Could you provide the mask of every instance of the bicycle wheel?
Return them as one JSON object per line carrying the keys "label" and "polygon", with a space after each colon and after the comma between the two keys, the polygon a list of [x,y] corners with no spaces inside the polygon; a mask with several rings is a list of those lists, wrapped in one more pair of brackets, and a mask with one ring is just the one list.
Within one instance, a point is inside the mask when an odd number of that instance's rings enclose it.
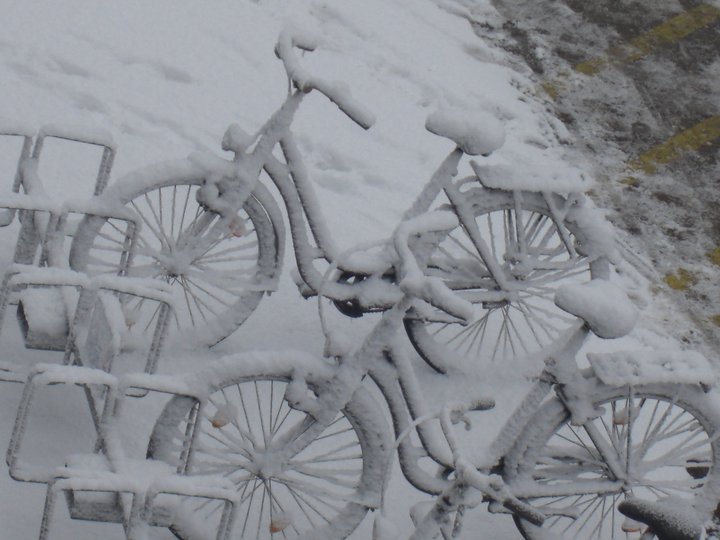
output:
{"label": "bicycle wheel", "polygon": [[[530,539],[542,537],[538,530],[549,529],[557,538],[599,540],[628,538],[624,529],[638,530],[640,526],[626,521],[616,507],[627,494],[650,501],[670,496],[703,501],[713,509],[720,495],[720,469],[717,465],[720,454],[717,419],[719,412],[698,386],[659,384],[625,388],[600,388],[593,401],[603,413],[581,426],[573,426],[567,410],[557,399],[549,402],[538,411],[504,461],[505,479],[518,497],[525,499],[549,516],[541,529],[516,518],[516,524],[524,537]],[[614,476],[608,463],[614,459],[622,470],[622,479]],[[600,434],[595,440],[590,438],[589,430]],[[607,453],[602,455],[598,447],[606,446]]]}
{"label": "bicycle wheel", "polygon": [[[256,308],[264,293],[273,288],[273,279],[279,271],[281,251],[274,226],[265,209],[273,201],[260,200],[257,190],[232,219],[205,210],[196,200],[195,195],[207,173],[185,160],[155,165],[128,175],[106,191],[104,198],[112,202],[117,201],[137,212],[143,221],[137,241],[134,260],[128,276],[160,278],[173,286],[175,301],[175,323],[170,325],[171,331],[195,344],[214,345],[235,331]],[[80,224],[71,248],[70,263],[72,268],[94,275],[108,272],[117,273],[118,253],[123,250],[124,231],[110,220],[86,216]],[[142,300],[134,300],[124,306],[126,316],[136,328],[145,331],[152,328],[158,305]]]}
{"label": "bicycle wheel", "polygon": [[[190,474],[220,474],[236,484],[240,498],[231,536],[240,539],[302,538],[335,540],[347,537],[363,519],[370,505],[377,505],[383,485],[388,452],[392,446],[388,425],[376,402],[362,389],[358,390],[332,423],[298,454],[282,459],[276,458],[298,435],[311,428],[315,421],[311,416],[289,405],[284,394],[294,372],[312,373],[307,378],[308,388],[315,392],[321,385],[326,364],[297,354],[264,353],[260,359],[236,356],[213,368],[192,376],[192,380],[210,380],[208,397],[197,424]],[[158,420],[150,441],[148,456],[177,466],[180,451],[177,436],[184,433],[193,404],[189,398],[174,397],[167,405]],[[220,507],[189,500],[177,514],[171,529],[182,540],[196,539],[196,531],[220,513]]]}
{"label": "bicycle wheel", "polygon": [[[573,212],[582,211],[574,208],[562,223],[556,223],[543,196],[537,193],[522,192],[518,212],[512,192],[473,188],[466,193],[467,200],[473,211],[479,231],[506,277],[518,288],[516,298],[491,300],[487,295],[500,289],[464,228],[460,226],[438,239],[427,259],[427,274],[441,278],[453,290],[476,306],[476,317],[465,327],[438,310],[410,311],[405,319],[405,327],[410,340],[421,357],[438,372],[444,373],[451,367],[471,369],[486,359],[490,361],[507,360],[529,356],[542,350],[557,339],[573,322],[574,318],[553,304],[554,292],[562,285],[607,277],[609,269],[606,258],[587,258],[579,247],[589,241],[591,232],[583,230],[573,218]],[[568,204],[560,195],[552,195],[556,208],[565,208]]]}

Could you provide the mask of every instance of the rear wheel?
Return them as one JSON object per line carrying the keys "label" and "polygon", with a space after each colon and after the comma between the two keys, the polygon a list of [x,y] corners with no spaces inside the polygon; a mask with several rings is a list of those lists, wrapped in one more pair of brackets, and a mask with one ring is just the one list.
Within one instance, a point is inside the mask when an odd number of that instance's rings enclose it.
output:
{"label": "rear wheel", "polygon": [[[601,389],[593,401],[601,414],[580,426],[573,425],[566,408],[555,399],[540,409],[504,460],[506,480],[516,494],[550,516],[541,529],[516,518],[516,523],[523,536],[530,540],[543,537],[541,531],[552,531],[557,538],[599,540],[638,538],[644,527],[625,518],[618,510],[618,504],[630,496],[651,501],[671,497],[700,501],[712,509],[718,502],[720,482],[720,446],[717,441],[720,431],[716,423],[719,412],[698,386],[668,384]],[[621,478],[614,475],[611,460],[621,471]]]}
{"label": "rear wheel", "polygon": [[[361,388],[330,425],[298,454],[279,458],[295,438],[313,428],[315,421],[310,415],[295,408],[287,401],[286,392],[294,371],[322,363],[288,356],[274,357],[262,358],[262,366],[250,359],[236,358],[228,371],[229,364],[217,371],[218,375],[206,371],[193,377],[202,381],[215,377],[197,424],[189,475],[218,474],[236,484],[240,498],[231,535],[235,538],[270,539],[282,538],[343,539],[354,530],[366,514],[368,506],[379,502],[390,443],[386,422],[376,402]],[[193,411],[194,400],[177,396],[169,402],[158,420],[151,439],[148,456],[177,466],[181,453],[180,441]],[[172,530],[182,540],[195,540],[198,531],[220,516],[220,504],[188,500],[176,515]],[[313,367],[306,379],[311,395],[323,385]]]}
{"label": "rear wheel", "polygon": [[[603,258],[589,258],[583,254],[582,247],[589,240],[588,235],[570,216],[580,209],[573,209],[561,223],[554,218],[542,194],[523,192],[517,201],[512,192],[481,189],[467,191],[467,200],[475,215],[476,224],[493,257],[508,279],[518,288],[516,298],[509,298],[500,289],[464,228],[459,226],[440,238],[427,259],[427,274],[441,278],[447,286],[475,305],[475,318],[465,327],[440,310],[410,311],[404,322],[410,340],[423,359],[438,372],[444,373],[451,368],[472,369],[483,363],[525,357],[536,353],[555,341],[574,321],[573,317],[556,306],[553,300],[555,291],[562,285],[607,277],[609,263]],[[554,193],[551,198],[553,204],[562,214],[569,202]]]}

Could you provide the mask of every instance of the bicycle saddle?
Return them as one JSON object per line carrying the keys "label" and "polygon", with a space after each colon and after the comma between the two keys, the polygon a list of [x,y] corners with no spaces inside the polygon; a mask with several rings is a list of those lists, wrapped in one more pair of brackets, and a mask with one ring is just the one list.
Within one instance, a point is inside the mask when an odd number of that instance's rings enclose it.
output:
{"label": "bicycle saddle", "polygon": [[498,119],[488,113],[463,111],[455,109],[442,109],[432,114],[427,118],[425,126],[428,131],[434,134],[450,139],[465,153],[472,156],[480,155],[487,156],[502,146],[505,141],[505,129]]}
{"label": "bicycle saddle", "polygon": [[659,540],[699,540],[702,536],[704,529],[700,519],[687,501],[669,499],[657,502],[652,502],[635,498],[629,498],[618,504],[618,510],[631,519],[644,523],[649,526]]}
{"label": "bicycle saddle", "polygon": [[609,339],[622,337],[628,334],[634,327],[638,317],[638,311],[624,292],[616,286],[603,279],[596,279],[586,283],[561,286],[557,291],[554,300],[556,305],[565,311],[584,320],[593,332],[599,337]]}

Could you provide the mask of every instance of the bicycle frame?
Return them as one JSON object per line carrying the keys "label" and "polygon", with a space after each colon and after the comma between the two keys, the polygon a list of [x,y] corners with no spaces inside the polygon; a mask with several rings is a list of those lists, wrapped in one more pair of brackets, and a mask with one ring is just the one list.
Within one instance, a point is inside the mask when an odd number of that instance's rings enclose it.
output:
{"label": "bicycle frame", "polygon": [[[361,264],[355,259],[343,257],[334,243],[322,216],[322,211],[296,142],[289,128],[306,92],[297,89],[289,93],[285,101],[256,135],[249,137],[238,127],[230,127],[224,139],[224,148],[235,152],[233,163],[234,176],[221,178],[217,198],[204,201],[211,210],[232,215],[250,195],[263,169],[281,194],[289,222],[295,257],[306,296],[322,295],[336,302],[359,300],[363,310],[389,310],[362,347],[350,356],[342,359],[332,388],[344,388],[333,392],[333,400],[320,396],[318,400],[322,405],[312,406],[312,414],[331,421],[368,373],[383,393],[392,413],[396,436],[409,428],[413,420],[427,413],[419,396],[418,384],[409,361],[400,348],[392,346],[387,339],[379,349],[374,343],[376,336],[392,336],[402,324],[403,316],[412,303],[412,298],[403,296],[397,285],[381,278],[392,274],[397,255],[388,250],[368,263]],[[501,268],[479,230],[472,211],[460,190],[463,181],[454,182],[458,166],[465,152],[458,146],[449,153],[404,215],[404,220],[409,220],[428,211],[441,192],[445,193],[461,225],[467,232],[490,274],[478,278],[494,282],[487,292],[476,293],[484,302],[504,302],[522,287]],[[424,452],[405,439],[398,444],[403,473],[414,486],[425,492],[437,494],[447,487],[448,481],[432,477],[414,463],[425,453],[443,467],[453,467],[452,457],[439,428],[420,424],[417,430]],[[493,447],[491,465],[495,464],[523,426],[524,417],[512,419]],[[357,282],[349,283],[326,280],[313,262],[320,257],[341,271],[361,277]],[[544,379],[555,380],[554,373],[546,369],[543,380],[533,392],[525,409],[528,413],[548,395],[553,386]],[[562,223],[566,209],[557,208],[547,196],[552,219],[563,234],[562,239],[569,253],[576,254]],[[316,426],[302,435],[288,451],[298,452],[327,426],[320,418]],[[525,247],[521,232],[524,225],[520,222],[515,224],[518,258],[522,258]],[[514,191],[517,220],[522,220],[520,192]],[[276,144],[280,146],[285,164],[271,154]],[[574,205],[580,193],[569,199]],[[376,279],[362,279],[371,274]]]}
{"label": "bicycle frame", "polygon": [[[322,211],[299,149],[290,130],[294,116],[306,94],[314,88],[325,94],[324,89],[313,86],[305,87],[298,83],[289,67],[295,63],[295,59],[287,59],[291,51],[285,50],[281,55],[291,83],[296,87],[261,129],[253,136],[249,136],[236,126],[231,126],[226,132],[223,148],[235,152],[231,176],[219,175],[217,194],[201,200],[211,210],[231,217],[250,196],[264,169],[282,197],[289,222],[295,257],[302,283],[298,283],[304,296],[309,297],[320,293],[337,302],[349,301],[357,304],[361,311],[385,310],[400,300],[393,287],[387,287],[379,297],[367,300],[365,279],[371,275],[388,277],[394,255],[386,253],[372,261],[340,260],[340,255],[322,216]],[[509,276],[493,255],[478,227],[472,209],[459,189],[464,181],[453,182],[458,166],[465,152],[457,146],[446,157],[404,215],[403,221],[428,212],[440,193],[444,192],[459,220],[478,252],[489,273],[478,277],[478,283],[488,282],[477,299],[482,302],[501,303],[512,299],[523,287],[522,282]],[[516,248],[512,258],[520,261],[528,256],[523,231],[521,200],[522,192],[513,190],[518,223],[514,223]],[[568,252],[574,257],[577,253],[562,221],[569,208],[556,208],[548,194],[544,193],[554,223]],[[354,283],[326,282],[313,263],[318,258],[337,265],[341,273],[353,276]],[[272,153],[277,144],[281,149],[285,163],[274,157]],[[575,193],[568,199],[574,205],[582,195]],[[197,246],[198,253],[207,248],[204,244]],[[270,214],[277,215],[276,209],[267,209]],[[335,96],[327,96],[334,102],[338,102]],[[357,123],[366,126],[348,114]]]}
{"label": "bicycle frame", "polygon": [[[365,374],[369,375],[382,392],[393,418],[393,426],[397,437],[413,427],[413,421],[434,412],[427,409],[421,396],[419,383],[409,359],[400,346],[395,346],[393,337],[402,324],[402,317],[412,302],[412,298],[406,296],[400,303],[384,313],[382,319],[355,352],[339,359],[339,364],[331,386],[342,385],[348,387],[342,392],[334,392],[335,396],[350,397],[355,388],[361,384]],[[531,416],[554,389],[578,423],[583,423],[582,413],[588,411],[589,401],[584,398],[590,386],[599,383],[590,374],[579,369],[575,361],[575,356],[589,335],[590,331],[584,321],[573,328],[563,345],[546,359],[546,367],[494,440],[482,462],[475,465],[479,468],[488,471],[497,465],[527,424]],[[413,485],[424,492],[438,494],[448,483],[427,475],[420,469],[408,464],[422,457],[407,437],[403,437],[398,444],[404,474]],[[428,456],[444,467],[453,467],[453,457],[438,426],[423,422],[415,426],[422,445]],[[331,406],[333,412],[325,412],[332,419],[345,403],[341,397],[335,402],[328,402],[321,398],[324,407]],[[484,403],[482,397],[476,404]]]}

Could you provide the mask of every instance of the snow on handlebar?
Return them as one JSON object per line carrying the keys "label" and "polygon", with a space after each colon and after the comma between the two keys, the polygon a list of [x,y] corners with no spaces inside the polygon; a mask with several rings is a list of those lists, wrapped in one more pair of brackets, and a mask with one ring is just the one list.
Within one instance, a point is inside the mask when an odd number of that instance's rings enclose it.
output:
{"label": "snow on handlebar", "polygon": [[402,222],[397,228],[393,236],[394,245],[400,260],[399,265],[399,285],[402,291],[425,301],[459,319],[467,324],[474,317],[472,304],[453,293],[439,278],[425,276],[408,244],[410,236],[427,232],[448,230],[458,226],[457,217],[453,213],[446,211],[434,211]]}
{"label": "snow on handlebar", "polygon": [[439,416],[442,431],[451,449],[458,481],[462,483],[473,487],[485,495],[498,502],[517,516],[537,526],[541,526],[544,522],[546,516],[540,511],[532,506],[516,498],[500,478],[482,473],[476,469],[475,465],[464,456],[453,431],[453,426],[461,421],[469,430],[469,421],[465,418],[464,413],[469,410],[487,408],[491,401],[494,406],[494,400],[488,398],[474,402],[468,406],[448,405],[441,412]]}
{"label": "snow on handlebar", "polygon": [[297,48],[306,51],[312,51],[316,48],[318,40],[313,36],[299,31],[286,29],[281,32],[275,50],[276,54],[282,61],[288,76],[300,91],[305,92],[316,90],[322,93],[331,101],[336,104],[341,111],[357,124],[365,129],[369,129],[375,122],[375,116],[352,97],[348,86],[342,83],[330,82],[320,78],[314,77],[306,70],[300,64],[293,48]]}

